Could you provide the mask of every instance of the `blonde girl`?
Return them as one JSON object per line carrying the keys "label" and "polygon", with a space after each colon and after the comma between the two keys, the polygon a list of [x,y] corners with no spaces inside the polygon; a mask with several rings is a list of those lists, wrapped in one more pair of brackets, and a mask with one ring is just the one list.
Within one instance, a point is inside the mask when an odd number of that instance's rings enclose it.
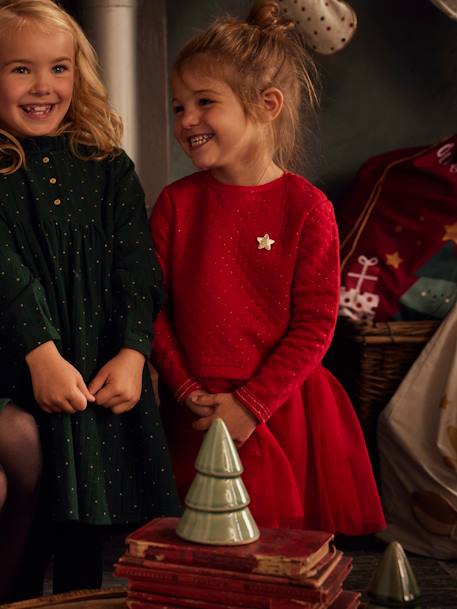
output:
{"label": "blonde girl", "polygon": [[228,17],[219,20],[189,42],[178,55],[171,76],[176,139],[199,171],[164,188],[153,211],[150,227],[170,299],[156,320],[153,359],[161,380],[161,400],[179,491],[184,496],[194,475],[193,463],[204,433],[215,417],[222,417],[239,448],[253,514],[260,526],[292,526],[362,535],[383,528],[384,520],[362,434],[349,400],[340,385],[321,364],[332,337],[337,311],[339,280],[338,239],[332,206],[323,193],[302,177],[288,170],[297,156],[297,134],[304,129],[299,120],[304,111],[315,103],[312,68],[291,21],[281,18],[278,1],[257,1],[246,21]]}
{"label": "blonde girl", "polygon": [[[130,159],[120,148],[121,120],[108,104],[106,92],[98,77],[95,53],[77,23],[52,0],[0,0],[0,396],[0,459],[4,459],[0,488],[9,477],[21,478],[5,466],[12,459],[1,439],[11,410],[26,418],[32,414],[39,426],[44,459],[39,528],[46,540],[35,547],[46,545],[54,555],[54,592],[100,586],[102,573],[100,525],[140,523],[156,515],[176,513],[178,507],[164,439],[145,364],[149,351],[152,321],[159,304],[160,274],[153,256],[144,208],[144,195]],[[30,456],[34,470],[40,473],[39,447],[32,434]],[[36,489],[37,473],[31,484]]]}

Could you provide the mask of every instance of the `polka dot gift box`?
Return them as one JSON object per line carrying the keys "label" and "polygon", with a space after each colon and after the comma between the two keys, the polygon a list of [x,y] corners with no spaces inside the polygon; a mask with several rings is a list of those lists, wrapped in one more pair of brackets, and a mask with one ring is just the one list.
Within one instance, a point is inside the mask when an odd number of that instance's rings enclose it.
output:
{"label": "polka dot gift box", "polygon": [[294,20],[304,34],[308,46],[319,53],[327,55],[332,54],[344,48],[351,40],[355,32],[357,24],[356,14],[350,5],[340,0],[281,0],[283,14]]}

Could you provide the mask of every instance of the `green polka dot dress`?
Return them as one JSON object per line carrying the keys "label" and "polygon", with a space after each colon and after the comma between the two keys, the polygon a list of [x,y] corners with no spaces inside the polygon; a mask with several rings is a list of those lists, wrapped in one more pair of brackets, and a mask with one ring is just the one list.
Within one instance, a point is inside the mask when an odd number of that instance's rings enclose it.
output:
{"label": "green polka dot dress", "polygon": [[154,402],[149,374],[144,371],[142,396],[139,403],[128,413],[116,416],[108,409],[90,403],[84,412],[45,414],[34,403],[29,371],[23,359],[27,353],[44,342],[53,340],[63,356],[77,368],[88,383],[100,368],[123,347],[130,347],[148,355],[153,318],[160,303],[160,271],[153,254],[146,218],[143,193],[131,161],[125,153],[105,161],[82,161],[72,156],[65,136],[22,139],[28,165],[13,174],[0,177],[0,339],[0,408],[12,400],[33,413],[39,422],[45,456],[44,475],[50,508],[57,521],[73,520],[93,524],[141,523],[157,515],[176,515],[180,511],[158,409]]}

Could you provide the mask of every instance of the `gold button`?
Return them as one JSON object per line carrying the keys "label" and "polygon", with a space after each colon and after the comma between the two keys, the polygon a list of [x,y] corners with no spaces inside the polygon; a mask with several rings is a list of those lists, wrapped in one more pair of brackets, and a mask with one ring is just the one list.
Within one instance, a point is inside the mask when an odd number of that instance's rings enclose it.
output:
{"label": "gold button", "polygon": [[55,206],[57,206],[61,205],[62,201],[60,200],[62,199],[56,198],[53,203],[54,203]]}
{"label": "gold button", "polygon": [[42,158],[42,162],[46,164],[49,163],[50,160],[48,156],[46,156]]}
{"label": "gold button", "polygon": [[49,182],[52,184],[56,184],[57,181],[56,178],[52,177],[53,178],[50,178]]}

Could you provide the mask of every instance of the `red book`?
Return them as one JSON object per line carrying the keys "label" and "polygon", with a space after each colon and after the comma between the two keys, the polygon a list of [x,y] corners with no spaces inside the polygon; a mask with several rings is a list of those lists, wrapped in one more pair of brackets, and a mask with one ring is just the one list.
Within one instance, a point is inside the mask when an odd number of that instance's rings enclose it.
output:
{"label": "red book", "polygon": [[359,607],[361,594],[359,592],[347,591],[342,591],[335,601],[330,605],[328,609],[356,609]]}
{"label": "red book", "polygon": [[[170,604],[169,600],[157,601],[157,602],[145,600],[139,599],[127,598],[127,607],[130,609],[218,609],[251,609],[248,607],[231,607],[226,605],[201,603],[203,601],[192,601],[193,604],[179,605],[174,603]],[[360,593],[348,591],[342,591],[335,601],[327,609],[357,609],[360,605]],[[277,609],[305,609],[305,605],[292,601],[288,608],[285,606],[275,608]]]}
{"label": "red book", "polygon": [[[167,608],[192,609],[256,609],[247,603],[240,606],[229,605],[218,602],[205,601],[200,599],[189,599],[151,593],[130,590],[127,599],[127,603],[140,603],[144,608],[151,607],[163,609]],[[310,603],[303,601],[269,599],[269,609],[326,609],[328,604],[318,603]]]}
{"label": "red book", "polygon": [[129,590],[163,594],[180,598],[197,599],[242,607],[247,605],[255,609],[272,609],[268,599],[305,601],[311,604],[325,603],[324,607],[334,600],[341,589],[343,582],[350,570],[352,560],[348,557],[343,557],[339,562],[322,587],[316,588],[289,583],[260,582],[233,577],[209,577],[201,574],[178,571],[171,569],[151,569],[131,566],[124,563],[116,563],[115,575],[128,578],[128,584]]}
{"label": "red book", "polygon": [[218,578],[222,577],[233,579],[238,579],[242,582],[251,581],[260,584],[264,583],[278,585],[278,584],[319,588],[323,586],[342,558],[342,552],[333,548],[316,566],[309,577],[302,576],[299,581],[279,576],[259,575],[255,573],[242,573],[189,565],[168,563],[132,556],[128,553],[123,554],[118,560],[119,564],[141,567],[148,569],[153,569],[169,571],[171,570],[177,573],[188,573],[207,576],[205,577]]}
{"label": "red book", "polygon": [[[133,600],[127,599],[127,605],[128,609],[186,609],[181,605],[170,604],[169,602],[164,603],[160,602],[156,603],[152,603],[144,601]],[[225,609],[223,606],[219,605],[219,609]],[[200,609],[198,605],[195,605],[196,609]],[[240,607],[236,609],[241,609]]]}
{"label": "red book", "polygon": [[151,521],[128,536],[126,540],[130,555],[170,563],[185,564],[229,571],[281,576],[296,579],[307,574],[328,554],[333,535],[327,532],[295,529],[262,529],[260,539],[253,543],[241,546],[212,546],[186,542],[177,536],[175,529],[178,522],[178,518],[159,518]]}
{"label": "red book", "polygon": [[155,607],[159,608],[168,607],[177,607],[185,609],[255,609],[244,605],[243,607],[230,605],[223,605],[215,602],[192,599],[185,599],[177,597],[132,590],[128,590],[127,605],[131,606],[132,603],[136,603],[144,607]]}
{"label": "red book", "polygon": [[[189,605],[180,605],[172,604],[168,601],[164,602],[151,602],[127,599],[126,604],[129,609],[187,609]],[[271,607],[273,609],[308,609],[309,605],[298,604],[298,602],[291,601],[292,604]],[[226,605],[216,604],[218,605],[211,605],[211,608],[218,609],[232,609]],[[206,609],[207,605],[197,604],[191,606],[196,609]],[[358,606],[354,605],[346,608],[341,607],[340,609],[353,609]],[[248,607],[245,606],[233,608],[234,609],[251,609]],[[320,604],[319,609],[328,609],[321,605]]]}

